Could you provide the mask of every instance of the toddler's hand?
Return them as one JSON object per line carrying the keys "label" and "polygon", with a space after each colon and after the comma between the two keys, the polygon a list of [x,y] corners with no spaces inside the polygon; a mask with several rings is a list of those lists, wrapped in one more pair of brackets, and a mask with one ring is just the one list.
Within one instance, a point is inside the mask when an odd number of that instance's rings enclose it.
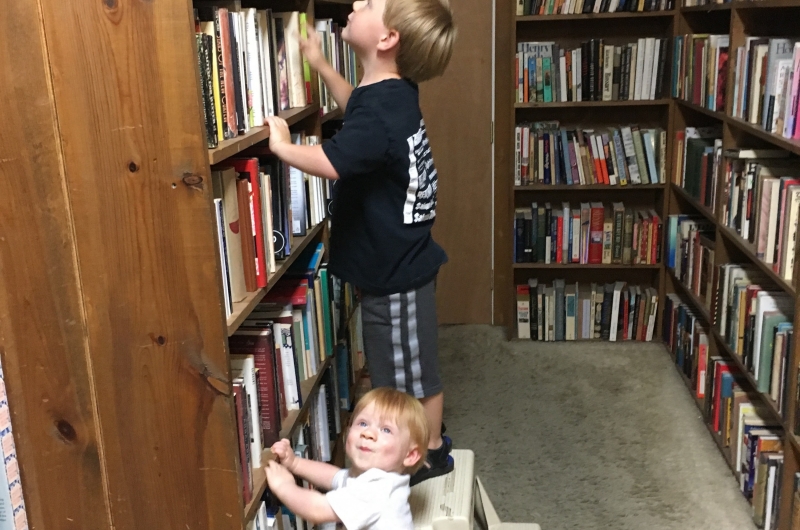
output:
{"label": "toddler's hand", "polygon": [[309,64],[314,70],[319,70],[321,66],[323,66],[326,60],[322,52],[320,36],[310,24],[307,24],[307,38],[304,39],[300,37],[299,41],[301,53],[303,53]]}
{"label": "toddler's hand", "polygon": [[282,143],[291,143],[291,136],[289,130],[288,123],[282,118],[275,116],[266,117],[266,121],[270,128],[269,145],[271,150],[275,153],[275,147]]}
{"label": "toddler's hand", "polygon": [[267,482],[270,490],[279,495],[282,490],[288,486],[295,483],[293,475],[282,465],[274,461],[270,461],[266,469]]}
{"label": "toddler's hand", "polygon": [[295,454],[290,445],[289,439],[282,439],[272,445],[271,452],[277,457],[279,462],[288,470],[292,472],[294,471],[295,459]]}

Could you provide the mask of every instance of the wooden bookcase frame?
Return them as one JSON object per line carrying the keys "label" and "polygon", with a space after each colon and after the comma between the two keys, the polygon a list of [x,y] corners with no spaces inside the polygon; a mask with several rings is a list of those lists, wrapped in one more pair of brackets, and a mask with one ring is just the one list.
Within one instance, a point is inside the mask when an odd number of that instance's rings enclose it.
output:
{"label": "wooden bookcase frame", "polygon": [[[307,245],[327,240],[327,221],[293,241],[293,252],[269,278],[268,287],[249,294],[226,319],[211,190],[211,167],[269,138],[269,127],[259,127],[207,150],[191,0],[156,2],[117,0],[77,4],[46,0],[10,6],[0,23],[0,44],[10,57],[0,76],[8,90],[0,100],[0,113],[6,122],[0,147],[0,343],[29,524],[33,528],[79,530],[91,528],[175,528],[244,530],[254,517],[266,483],[263,471],[256,471],[253,501],[244,504],[227,340]],[[323,123],[343,117],[342,108],[321,116],[317,76],[313,74],[311,103],[281,113],[293,130],[321,136]],[[352,4],[334,0],[270,0],[266,6],[278,11],[301,10],[313,21],[316,7],[327,17],[344,20]],[[301,383],[304,407],[283,419],[282,436],[291,436],[305,420],[326,368],[334,361],[328,358],[317,375]],[[342,460],[341,436],[331,449]]]}

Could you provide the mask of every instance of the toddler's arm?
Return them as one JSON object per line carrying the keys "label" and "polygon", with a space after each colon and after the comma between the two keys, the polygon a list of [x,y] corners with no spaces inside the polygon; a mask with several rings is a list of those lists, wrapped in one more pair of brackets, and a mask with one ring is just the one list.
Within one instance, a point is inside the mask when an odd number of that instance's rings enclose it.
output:
{"label": "toddler's arm", "polygon": [[336,466],[325,463],[298,457],[294,453],[287,438],[275,443],[271,448],[271,452],[279,458],[281,464],[290,472],[308,481],[314,485],[325,490],[330,490],[332,485],[335,474],[341,469]]}
{"label": "toddler's arm", "polygon": [[[295,482],[290,472],[284,467],[274,461],[270,461],[266,470],[267,478],[270,489],[286,507],[294,513],[313,524],[318,524],[328,522],[340,522],[324,494],[318,491],[299,487]],[[327,485],[330,487],[331,481]],[[300,461],[305,459],[297,459]]]}

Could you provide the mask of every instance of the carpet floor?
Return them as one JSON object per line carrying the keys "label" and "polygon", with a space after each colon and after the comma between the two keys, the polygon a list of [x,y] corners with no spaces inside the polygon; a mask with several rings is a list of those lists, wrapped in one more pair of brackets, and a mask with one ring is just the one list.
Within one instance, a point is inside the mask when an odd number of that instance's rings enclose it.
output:
{"label": "carpet floor", "polygon": [[504,341],[501,329],[485,326],[444,326],[440,328],[440,361],[445,387],[445,422],[455,447],[474,450],[477,472],[502,520],[512,522],[536,522],[545,530],[621,529],[630,530],[754,530],[749,506],[738,490],[736,482],[701,419],[700,413],[662,345],[631,343],[549,343]]}

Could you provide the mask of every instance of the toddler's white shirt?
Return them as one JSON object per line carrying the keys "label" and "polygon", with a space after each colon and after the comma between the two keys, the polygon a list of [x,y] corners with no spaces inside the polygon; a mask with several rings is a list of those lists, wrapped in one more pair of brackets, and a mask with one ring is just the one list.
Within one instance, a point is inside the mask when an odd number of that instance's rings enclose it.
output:
{"label": "toddler's white shirt", "polygon": [[414,530],[413,522],[408,499],[410,494],[409,475],[388,472],[378,469],[371,469],[356,477],[350,477],[348,469],[343,469],[334,476],[331,490],[326,495],[328,502],[347,530]]}

